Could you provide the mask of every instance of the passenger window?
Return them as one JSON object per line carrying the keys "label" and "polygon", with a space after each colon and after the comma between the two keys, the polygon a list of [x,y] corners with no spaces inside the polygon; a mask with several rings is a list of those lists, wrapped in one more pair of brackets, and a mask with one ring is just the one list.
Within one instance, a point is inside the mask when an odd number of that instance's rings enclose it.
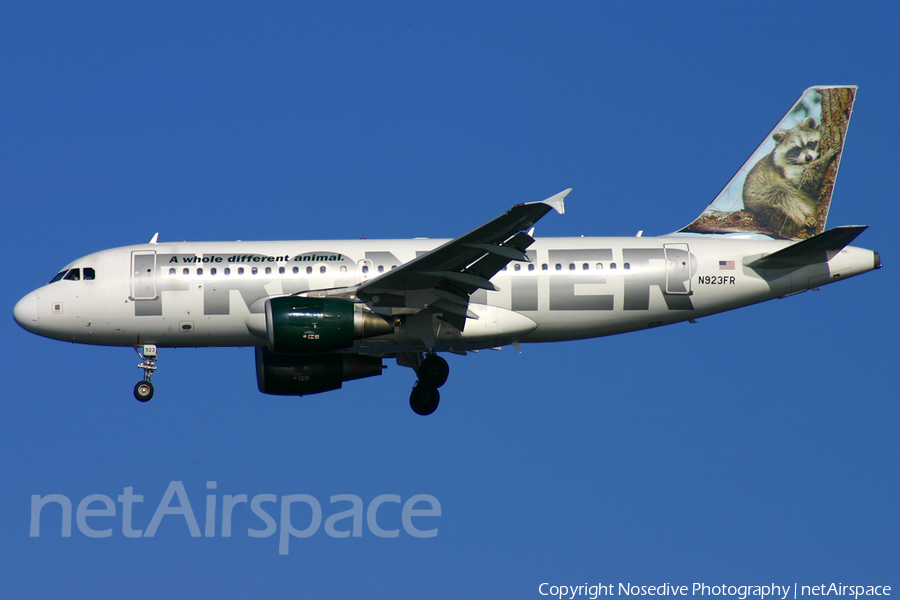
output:
{"label": "passenger window", "polygon": [[583,269],[584,271],[588,271],[589,269],[589,265],[588,263],[584,263],[583,265]]}
{"label": "passenger window", "polygon": [[627,263],[627,262],[623,264],[623,268],[626,270],[630,270],[630,263]]}
{"label": "passenger window", "polygon": [[92,268],[83,268],[83,276],[84,280],[88,281],[96,279],[95,278],[95,270]]}
{"label": "passenger window", "polygon": [[346,273],[347,271],[347,267],[345,266],[341,266],[340,271],[342,273]]}
{"label": "passenger window", "polygon": [[326,267],[327,266],[321,266],[320,269],[320,274],[325,274],[327,270]]}
{"label": "passenger window", "polygon": [[190,269],[188,268],[184,268],[182,273],[184,274],[182,275],[189,275],[190,273]]}
{"label": "passenger window", "polygon": [[213,268],[210,269],[210,272],[211,276],[215,276],[217,273],[217,269],[213,267]]}
{"label": "passenger window", "polygon": [[226,267],[224,270],[224,275],[226,275],[226,276],[231,274],[231,269]]}
{"label": "passenger window", "polygon": [[244,269],[243,267],[239,267],[238,270],[238,275],[243,275],[244,273]]}
{"label": "passenger window", "polygon": [[515,264],[514,269],[516,272],[521,271],[521,265],[519,264]]}
{"label": "passenger window", "polygon": [[285,274],[285,267],[281,266],[283,267],[279,267],[279,274]]}
{"label": "passenger window", "polygon": [[254,266],[251,270],[251,274],[253,275],[257,275],[258,273],[258,269],[255,267]]}
{"label": "passenger window", "polygon": [[528,271],[534,271],[534,264],[529,264],[528,267]]}
{"label": "passenger window", "polygon": [[397,268],[397,265],[392,265],[391,267],[391,271],[392,270]]}
{"label": "passenger window", "polygon": [[198,276],[202,276],[203,274],[203,270],[202,268],[198,268],[197,270],[197,274]]}
{"label": "passenger window", "polygon": [[306,274],[312,274],[313,271],[311,266],[308,266],[306,269]]}
{"label": "passenger window", "polygon": [[65,280],[78,281],[80,280],[80,269],[71,269],[64,277]]}
{"label": "passenger window", "polygon": [[384,271],[384,267],[383,265],[379,265],[377,269],[379,273],[383,273]]}
{"label": "passenger window", "polygon": [[294,274],[298,274],[299,272],[299,267],[295,266],[294,268],[293,266],[292,273]]}
{"label": "passenger window", "polygon": [[562,265],[558,263],[555,266],[555,270],[557,271],[561,271],[562,269]]}
{"label": "passenger window", "polygon": [[268,275],[272,274],[271,273],[271,269],[270,267],[266,267],[265,272]]}
{"label": "passenger window", "polygon": [[543,271],[547,271],[548,269],[548,264],[544,263],[543,265],[542,263],[542,269]]}
{"label": "passenger window", "polygon": [[507,271],[507,265],[504,265],[501,270],[503,271]]}
{"label": "passenger window", "polygon": [[611,262],[609,266],[610,270],[614,270],[617,268],[616,263],[613,262],[612,264]]}
{"label": "passenger window", "polygon": [[598,271],[599,270],[603,270],[603,264],[601,263],[597,263],[596,267]]}
{"label": "passenger window", "polygon": [[171,276],[175,276],[176,274],[176,269],[172,268],[170,268],[169,271],[169,275]]}
{"label": "passenger window", "polygon": [[369,271],[369,267],[366,265],[365,264],[362,268],[362,272],[363,274],[367,274]]}
{"label": "passenger window", "polygon": [[576,269],[576,267],[574,263],[570,263],[569,266],[569,270],[571,271],[575,271]]}

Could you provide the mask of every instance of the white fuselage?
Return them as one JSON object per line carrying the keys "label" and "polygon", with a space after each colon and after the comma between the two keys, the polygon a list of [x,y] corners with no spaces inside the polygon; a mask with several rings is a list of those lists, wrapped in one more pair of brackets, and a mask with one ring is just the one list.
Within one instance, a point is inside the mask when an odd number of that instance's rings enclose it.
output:
{"label": "white fuselage", "polygon": [[[29,293],[15,308],[15,319],[29,331],[51,338],[81,343],[121,346],[155,344],[162,347],[265,346],[265,302],[266,298],[358,285],[436,248],[448,240],[419,239],[415,240],[372,240],[164,243],[138,245],[96,252],[72,262],[63,271],[80,270],[77,277],[63,278]],[[757,271],[743,265],[791,244],[785,241],[682,236],[654,237],[591,237],[538,239],[526,252],[531,262],[513,262],[491,279],[499,291],[480,290],[472,295],[469,309],[480,318],[467,320],[463,333],[435,322],[434,351],[463,351],[515,343],[560,341],[609,335],[679,322],[810,289],[877,268],[878,258],[873,251],[847,246],[828,261],[792,270]],[[385,355],[422,350],[425,345],[415,323],[416,308],[386,309],[397,325],[393,334],[358,341],[345,351]],[[407,291],[407,306],[426,307],[435,297]]]}

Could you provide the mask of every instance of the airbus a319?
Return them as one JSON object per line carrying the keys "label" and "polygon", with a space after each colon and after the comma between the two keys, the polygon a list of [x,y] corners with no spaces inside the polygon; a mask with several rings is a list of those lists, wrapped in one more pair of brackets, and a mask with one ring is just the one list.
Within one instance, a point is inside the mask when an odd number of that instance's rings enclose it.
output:
{"label": "airbus a319", "polygon": [[847,226],[824,230],[856,90],[853,86],[822,86],[808,89],[707,209],[687,227],[659,237],[532,237],[535,223],[553,209],[562,214],[568,189],[542,201],[522,204],[456,239],[218,242],[150,243],[96,252],[67,264],[49,283],[24,296],[14,308],[14,318],[26,331],[66,342],[135,347],[144,376],[134,387],[135,398],[146,403],[153,395],[159,347],[255,346],[258,389],[267,394],[304,395],[339,389],[345,381],[381,375],[386,358],[412,369],[418,377],[408,400],[415,413],[426,416],[436,410],[450,367],[440,353],[460,354],[502,346],[592,338],[672,324],[806,291],[882,267],[878,253],[849,245],[867,227]]}

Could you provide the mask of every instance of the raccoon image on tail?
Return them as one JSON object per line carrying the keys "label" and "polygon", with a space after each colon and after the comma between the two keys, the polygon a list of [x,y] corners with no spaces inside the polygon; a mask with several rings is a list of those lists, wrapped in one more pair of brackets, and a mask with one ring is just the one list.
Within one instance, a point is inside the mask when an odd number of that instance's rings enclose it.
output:
{"label": "raccoon image on tail", "polygon": [[746,177],[743,188],[743,198],[744,208],[751,212],[762,225],[791,239],[807,227],[815,227],[819,192],[822,186],[826,171],[837,155],[839,149],[833,148],[820,155],[821,130],[813,117],[809,117],[792,129],[775,131],[772,135],[776,145],[773,151],[754,165]]}

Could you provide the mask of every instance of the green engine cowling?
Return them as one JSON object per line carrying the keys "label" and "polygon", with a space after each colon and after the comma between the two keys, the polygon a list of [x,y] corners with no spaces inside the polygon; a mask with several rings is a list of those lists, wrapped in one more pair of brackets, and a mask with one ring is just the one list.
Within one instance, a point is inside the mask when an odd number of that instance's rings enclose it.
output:
{"label": "green engine cowling", "polygon": [[265,304],[268,350],[274,353],[285,354],[313,354],[331,352],[351,347],[355,340],[392,333],[394,328],[386,321],[374,313],[363,311],[361,306],[349,300],[288,296],[269,299]]}
{"label": "green engine cowling", "polygon": [[280,395],[304,395],[321,393],[341,388],[345,381],[381,375],[384,366],[381,358],[362,355],[337,353],[306,356],[279,354],[270,353],[266,347],[256,347],[256,364],[258,388],[262,393]]}

